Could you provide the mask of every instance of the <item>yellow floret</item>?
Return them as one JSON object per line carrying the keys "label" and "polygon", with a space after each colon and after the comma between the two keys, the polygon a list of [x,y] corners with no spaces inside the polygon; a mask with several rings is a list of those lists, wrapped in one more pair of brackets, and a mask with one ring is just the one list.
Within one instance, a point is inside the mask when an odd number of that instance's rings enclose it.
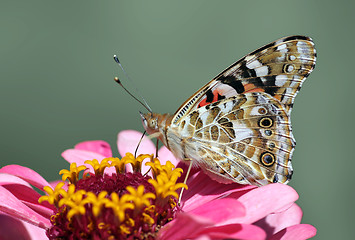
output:
{"label": "yellow floret", "polygon": [[83,163],[88,164],[89,164],[93,167],[96,176],[102,176],[106,167],[110,167],[110,163],[107,162],[111,159],[109,158],[105,158],[100,162],[96,159],[91,160],[87,160]]}
{"label": "yellow floret", "polygon": [[59,172],[60,175],[62,175],[62,181],[64,181],[68,179],[70,183],[74,184],[78,181],[79,175],[80,172],[86,169],[86,166],[82,165],[78,167],[77,167],[76,163],[71,163],[70,168],[70,170],[64,169]]}
{"label": "yellow floret", "polygon": [[119,197],[117,193],[113,192],[112,194],[111,192],[111,201],[109,201],[105,203],[105,207],[110,208],[112,209],[115,214],[118,218],[120,222],[123,222],[125,219],[125,210],[128,209],[134,209],[134,205],[133,204],[129,202],[129,198],[128,194],[124,194],[123,196]]}
{"label": "yellow floret", "polygon": [[115,167],[116,171],[117,174],[121,174],[125,173],[125,166],[128,162],[129,163],[133,164],[135,162],[131,159],[129,158],[125,158],[125,157],[121,159],[117,158],[110,158],[111,164],[111,166]]}
{"label": "yellow floret", "polygon": [[42,201],[47,201],[48,203],[53,205],[57,207],[58,207],[59,198],[60,192],[59,190],[63,188],[62,187],[66,184],[63,182],[59,182],[56,186],[54,190],[51,187],[47,186],[46,186],[42,189],[49,195],[45,196],[41,196],[38,201],[40,203],[44,202]]}
{"label": "yellow floret", "polygon": [[127,191],[131,194],[127,195],[130,197],[127,199],[132,200],[135,206],[135,210],[139,210],[139,211],[146,206],[150,206],[150,199],[155,199],[155,195],[154,194],[150,192],[148,193],[144,193],[144,187],[145,186],[142,185],[138,186],[137,190],[131,186],[127,186]]}
{"label": "yellow floret", "polygon": [[128,152],[127,152],[125,156],[121,159],[124,160],[126,162],[131,164],[134,172],[141,172],[141,168],[143,160],[145,160],[147,158],[152,158],[153,155],[145,154],[141,154],[136,158],[135,159],[134,155]]}

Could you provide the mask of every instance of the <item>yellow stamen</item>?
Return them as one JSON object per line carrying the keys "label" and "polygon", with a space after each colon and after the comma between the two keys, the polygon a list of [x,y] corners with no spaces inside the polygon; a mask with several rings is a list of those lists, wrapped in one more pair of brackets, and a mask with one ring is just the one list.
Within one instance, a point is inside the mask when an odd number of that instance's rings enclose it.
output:
{"label": "yellow stamen", "polygon": [[98,196],[91,192],[87,192],[86,197],[84,201],[89,204],[92,204],[92,212],[95,217],[98,217],[102,208],[105,204],[105,203],[110,201],[109,200],[107,197],[106,199],[107,193],[106,191],[101,191]]}
{"label": "yellow stamen", "polygon": [[176,182],[177,178],[181,176],[181,173],[184,171],[180,168],[175,168],[175,166],[169,161],[167,161],[165,165],[161,165],[159,159],[155,158],[150,162],[147,162],[146,165],[151,167],[153,171],[153,175],[156,179],[156,176],[163,174],[167,175],[168,178],[175,182]]}
{"label": "yellow stamen", "polygon": [[167,178],[168,177],[164,174],[160,174],[162,175],[158,175],[156,180],[154,179],[149,179],[148,182],[152,184],[154,187],[156,191],[157,197],[164,199],[168,197],[168,196],[172,196],[176,198],[178,198],[178,193],[177,195],[176,190],[180,188],[184,188],[187,189],[187,185],[182,183],[176,183]]}
{"label": "yellow stamen", "polygon": [[120,225],[120,229],[121,233],[126,234],[130,234],[129,227],[128,227],[124,225]]}
{"label": "yellow stamen", "polygon": [[62,175],[62,181],[64,181],[68,179],[70,183],[74,184],[78,181],[79,175],[80,172],[86,169],[86,166],[82,165],[78,167],[77,167],[76,163],[71,163],[70,168],[70,170],[64,169],[59,172],[60,175]]}
{"label": "yellow stamen", "polygon": [[137,190],[131,186],[127,186],[126,190],[130,193],[129,198],[129,200],[133,201],[134,205],[135,205],[135,209],[139,210],[139,211],[145,207],[143,206],[150,206],[151,204],[149,199],[155,199],[155,195],[152,193],[151,192],[147,193],[144,194],[144,187],[145,186],[142,185],[138,186]]}
{"label": "yellow stamen", "polygon": [[85,207],[86,201],[83,201],[84,194],[86,194],[86,191],[82,190],[80,190],[64,198],[59,201],[59,205],[60,207],[64,205],[66,205],[67,206],[69,210],[67,214],[67,219],[70,221],[74,215],[83,215],[87,212],[86,211]]}
{"label": "yellow stamen", "polygon": [[132,167],[134,172],[141,172],[141,167],[143,160],[147,159],[145,158],[150,158],[154,155],[145,154],[141,154],[136,158],[134,158],[133,154],[129,153],[125,153],[127,154],[121,159],[127,162],[131,163]]}
{"label": "yellow stamen", "polygon": [[[61,201],[63,199],[70,199],[74,196],[75,192],[76,194],[76,189],[74,184],[71,184],[68,186],[68,190],[60,189],[58,189],[58,191],[62,197]],[[79,192],[80,194],[84,194],[87,192],[84,190],[80,190],[78,191],[77,192]]]}
{"label": "yellow stamen", "polygon": [[125,173],[125,166],[128,162],[129,163],[133,164],[134,162],[135,161],[129,158],[121,158],[123,159],[115,158],[110,158],[111,163],[111,167],[112,166],[116,168],[116,172],[117,174],[121,174]]}
{"label": "yellow stamen", "polygon": [[59,197],[60,193],[59,190],[66,184],[63,182],[59,182],[56,186],[54,190],[51,187],[47,186],[46,186],[42,189],[49,195],[45,196],[41,196],[38,201],[40,203],[44,202],[42,201],[47,201],[48,203],[53,205],[57,207],[58,207]]}
{"label": "yellow stamen", "polygon": [[117,193],[113,192],[112,194],[111,192],[111,201],[106,202],[105,205],[107,208],[111,208],[115,214],[118,218],[120,222],[123,222],[125,218],[125,210],[128,209],[134,209],[134,205],[133,204],[129,202],[129,195],[127,194],[122,195],[119,199],[119,197]]}
{"label": "yellow stamen", "polygon": [[155,222],[153,218],[149,215],[145,213],[142,213],[143,221],[148,224],[151,225],[153,225]]}
{"label": "yellow stamen", "polygon": [[88,164],[90,164],[93,168],[95,172],[95,175],[100,176],[102,176],[106,167],[110,167],[110,163],[107,162],[111,159],[109,158],[105,158],[100,162],[99,163],[97,159],[89,160],[87,160],[83,163]]}

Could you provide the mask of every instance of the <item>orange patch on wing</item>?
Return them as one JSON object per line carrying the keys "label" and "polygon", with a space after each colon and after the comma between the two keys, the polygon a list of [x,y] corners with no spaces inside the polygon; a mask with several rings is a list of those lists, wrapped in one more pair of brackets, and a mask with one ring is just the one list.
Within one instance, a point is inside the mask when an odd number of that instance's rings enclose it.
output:
{"label": "orange patch on wing", "polygon": [[256,86],[256,85],[249,83],[247,84],[245,84],[244,87],[245,90],[244,93],[253,92],[265,92],[265,90]]}
{"label": "orange patch on wing", "polygon": [[273,97],[280,101],[281,101],[281,95],[277,94],[278,95],[274,95]]}
{"label": "orange patch on wing", "polygon": [[212,101],[208,102],[207,101],[207,97],[206,97],[199,103],[198,107],[202,107],[212,103],[218,101],[218,97],[219,93],[218,89],[217,89],[212,92],[213,96],[213,97]]}
{"label": "orange patch on wing", "polygon": [[207,98],[206,97],[199,103],[198,107],[202,107],[208,104],[206,100]]}

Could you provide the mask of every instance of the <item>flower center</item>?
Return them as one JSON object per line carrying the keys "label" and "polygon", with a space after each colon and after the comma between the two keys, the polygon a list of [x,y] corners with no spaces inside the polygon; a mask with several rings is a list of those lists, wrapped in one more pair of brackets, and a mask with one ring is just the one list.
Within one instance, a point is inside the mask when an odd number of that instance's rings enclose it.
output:
{"label": "flower center", "polygon": [[[176,191],[181,188],[187,188],[186,184],[176,183],[183,169],[177,168],[168,161],[165,165],[161,165],[158,159],[153,159],[152,155],[141,155],[136,158],[128,152],[122,159],[114,158],[106,158],[99,162],[95,160],[85,162],[93,167],[95,173],[89,173],[85,165],[77,167],[76,163],[72,163],[69,170],[60,171],[63,182],[58,183],[54,190],[47,185],[44,189],[48,195],[40,197],[39,202],[47,201],[57,208],[51,217],[52,227],[47,230],[48,239],[155,239],[157,232],[161,227],[174,218],[179,208],[177,204],[178,195]],[[147,158],[151,160],[145,164],[151,167],[153,178],[142,175],[141,170],[142,161]],[[117,173],[107,174],[103,172],[110,167],[115,167]],[[126,164],[132,164],[133,172],[125,172]],[[82,170],[86,170],[81,178],[79,176]],[[70,182],[66,189],[64,180]]]}

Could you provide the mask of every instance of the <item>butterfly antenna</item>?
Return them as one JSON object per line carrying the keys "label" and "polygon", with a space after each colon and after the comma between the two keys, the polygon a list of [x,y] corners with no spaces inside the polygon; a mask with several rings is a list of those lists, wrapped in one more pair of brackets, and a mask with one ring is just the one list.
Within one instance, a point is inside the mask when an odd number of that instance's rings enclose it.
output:
{"label": "butterfly antenna", "polygon": [[114,79],[116,83],[118,83],[129,95],[137,101],[151,113],[152,113],[152,111],[149,106],[147,106],[141,101],[132,94],[132,93],[127,90],[129,89],[126,89],[118,78],[119,77],[115,77]]}
{"label": "butterfly antenna", "polygon": [[[142,99],[142,101],[139,100],[125,88],[121,82],[118,78],[119,77],[115,77],[114,79],[117,83],[121,85],[126,92],[141,104],[151,113],[152,113],[152,111],[150,107],[144,98],[140,93],[137,87],[135,87],[136,92],[139,94]],[[125,71],[118,58],[117,55],[114,55],[113,57],[115,61],[119,66],[122,70],[125,75],[133,84],[134,86],[134,82],[133,81]]]}

